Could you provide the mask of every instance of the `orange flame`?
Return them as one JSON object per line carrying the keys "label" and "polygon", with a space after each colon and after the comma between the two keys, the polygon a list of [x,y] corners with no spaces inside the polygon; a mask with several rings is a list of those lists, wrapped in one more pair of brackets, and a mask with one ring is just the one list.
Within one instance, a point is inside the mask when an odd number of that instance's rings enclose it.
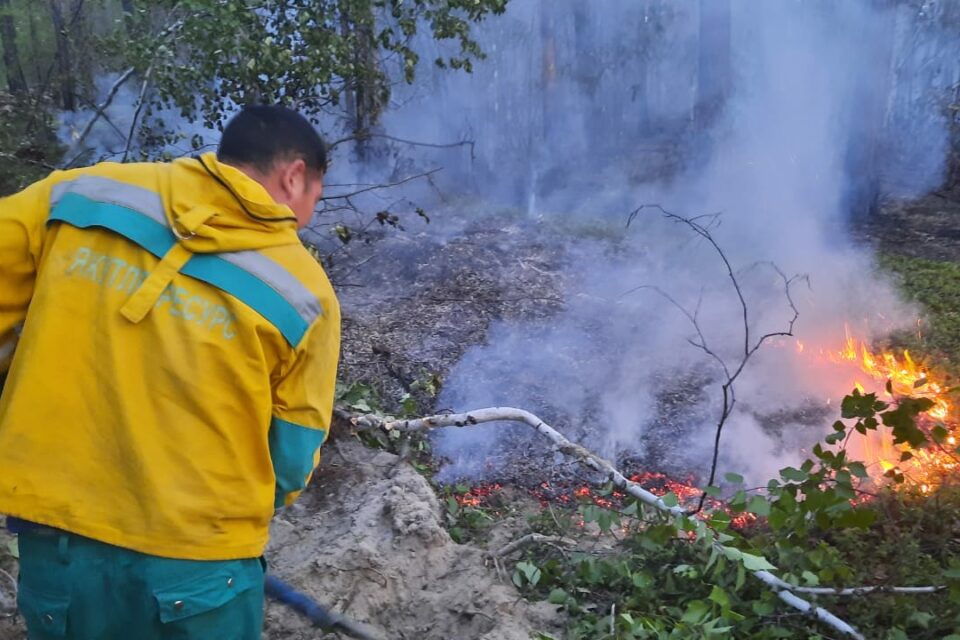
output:
{"label": "orange flame", "polygon": [[960,460],[954,450],[957,443],[958,423],[954,408],[945,394],[946,385],[914,360],[907,349],[899,355],[891,351],[874,352],[867,343],[854,338],[849,327],[845,325],[845,343],[840,351],[827,357],[832,362],[847,362],[856,366],[866,377],[855,382],[855,388],[862,393],[873,391],[888,400],[904,396],[923,397],[932,400],[933,406],[920,417],[920,427],[928,431],[939,424],[949,432],[942,446],[934,444],[928,448],[911,452],[913,457],[902,462],[901,457],[907,449],[894,445],[890,431],[883,428],[863,438],[861,455],[877,476],[896,468],[906,479],[924,493],[930,493],[946,472],[952,471]]}

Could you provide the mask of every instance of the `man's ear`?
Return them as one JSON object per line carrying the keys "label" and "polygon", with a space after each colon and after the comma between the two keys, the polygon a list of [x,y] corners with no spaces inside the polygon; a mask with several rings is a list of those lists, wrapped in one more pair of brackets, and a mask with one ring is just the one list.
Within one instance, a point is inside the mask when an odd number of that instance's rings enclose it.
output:
{"label": "man's ear", "polygon": [[303,192],[306,187],[307,173],[307,169],[305,161],[301,158],[297,159],[283,165],[281,180],[282,187],[288,197],[293,198],[299,197]]}

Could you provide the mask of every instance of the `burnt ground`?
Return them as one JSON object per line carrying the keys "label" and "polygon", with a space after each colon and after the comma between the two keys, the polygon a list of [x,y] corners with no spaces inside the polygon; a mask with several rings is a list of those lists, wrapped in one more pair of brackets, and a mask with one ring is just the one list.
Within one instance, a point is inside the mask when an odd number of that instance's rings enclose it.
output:
{"label": "burnt ground", "polygon": [[885,202],[871,217],[853,222],[853,231],[858,240],[869,243],[881,252],[922,259],[960,263],[960,186],[949,190],[940,190],[916,200]]}
{"label": "burnt ground", "polygon": [[[350,434],[333,439],[314,483],[297,504],[276,519],[268,557],[275,572],[320,601],[397,639],[526,640],[533,631],[554,631],[560,622],[550,606],[528,604],[492,567],[486,552],[530,530],[523,512],[537,507],[519,491],[517,512],[505,518],[479,542],[455,544],[444,528],[443,507],[430,484],[405,461],[389,453],[361,446]],[[344,310],[341,378],[371,384],[390,411],[397,410],[396,400],[409,392],[423,414],[439,408],[420,382],[435,376],[440,380],[472,345],[483,344],[492,323],[500,319],[547,320],[563,308],[570,229],[551,228],[525,219],[519,212],[504,211],[481,221],[426,227],[411,221],[407,232],[387,228],[356,237],[343,251],[335,252],[329,270]],[[960,193],[934,194],[910,203],[889,203],[873,219],[853,225],[855,236],[882,252],[960,263]],[[524,487],[541,483],[549,472],[582,484],[582,472],[559,464],[545,445],[518,432],[501,444],[517,458],[498,479]],[[336,638],[319,634],[284,607],[271,602],[267,611],[264,639]],[[627,467],[641,468],[651,459],[676,459],[679,440],[667,438],[648,443],[644,458],[620,458]],[[18,640],[24,636],[18,619],[1,617],[9,610],[9,586],[0,574],[0,640]],[[659,397],[656,422],[672,422],[689,399],[682,386]],[[7,540],[0,538],[0,568],[15,574],[15,561],[4,550]],[[567,435],[576,440],[584,431],[573,427]]]}

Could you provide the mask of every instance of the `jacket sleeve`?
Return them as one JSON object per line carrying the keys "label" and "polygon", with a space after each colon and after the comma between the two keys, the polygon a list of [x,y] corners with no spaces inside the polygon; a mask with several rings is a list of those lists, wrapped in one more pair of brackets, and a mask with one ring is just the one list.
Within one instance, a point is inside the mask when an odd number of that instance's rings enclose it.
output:
{"label": "jacket sleeve", "polygon": [[11,362],[18,331],[25,317],[33,293],[46,233],[45,226],[49,215],[50,191],[55,178],[51,177],[33,184],[20,192],[0,199],[0,372],[6,372]]}
{"label": "jacket sleeve", "polygon": [[339,310],[334,302],[328,312],[316,321],[304,337],[288,368],[273,386],[273,414],[269,434],[269,447],[276,480],[275,507],[282,507],[292,503],[308,483],[320,459],[320,448],[330,430],[340,343],[340,325]]}

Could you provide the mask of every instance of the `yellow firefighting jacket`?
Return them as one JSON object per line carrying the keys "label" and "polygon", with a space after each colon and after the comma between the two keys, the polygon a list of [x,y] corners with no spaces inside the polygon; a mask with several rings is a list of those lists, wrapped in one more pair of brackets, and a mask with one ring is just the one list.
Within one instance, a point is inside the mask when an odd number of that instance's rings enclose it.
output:
{"label": "yellow firefighting jacket", "polygon": [[234,559],[260,556],[264,548],[274,507],[290,503],[308,482],[329,427],[339,349],[340,308],[324,272],[297,238],[295,218],[288,207],[276,204],[262,186],[211,154],[166,164],[103,164],[55,174],[0,202],[0,354],[14,354],[0,404],[0,512],[148,554],[185,559]]}

